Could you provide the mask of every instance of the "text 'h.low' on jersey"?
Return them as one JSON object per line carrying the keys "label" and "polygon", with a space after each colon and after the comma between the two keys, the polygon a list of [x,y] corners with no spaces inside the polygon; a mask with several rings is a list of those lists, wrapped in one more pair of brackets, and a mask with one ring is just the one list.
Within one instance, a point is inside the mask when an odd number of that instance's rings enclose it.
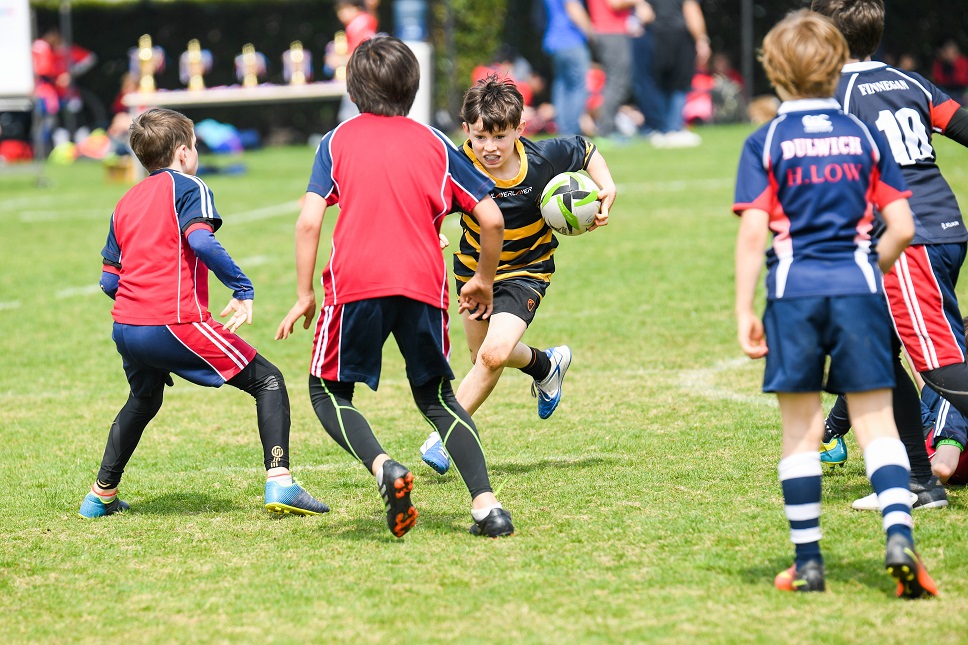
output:
{"label": "text 'h.low' on jersey", "polygon": [[916,230],[912,244],[954,243],[968,241],[968,234],[954,194],[938,168],[932,138],[934,132],[943,133],[960,105],[920,75],[897,69],[880,62],[869,61],[848,64],[843,69],[836,96],[845,111],[876,127],[887,139],[892,157],[900,166],[908,188],[913,192],[909,202],[915,218]]}
{"label": "text 'h.low' on jersey", "polygon": [[[496,280],[518,277],[526,277],[548,283],[555,269],[553,255],[558,245],[557,239],[542,217],[540,210],[541,192],[553,177],[563,172],[584,170],[596,149],[593,143],[580,136],[572,136],[531,141],[522,137],[516,142],[515,153],[519,155],[521,166],[517,176],[509,180],[495,180],[495,188],[489,193],[501,210],[504,221],[504,239]],[[454,255],[454,275],[459,284],[465,282],[475,273],[480,253],[480,229],[476,221],[464,210],[461,220],[463,231],[459,252]],[[471,144],[468,140],[463,147],[464,152],[483,173],[490,175],[474,155]]]}
{"label": "text 'h.low' on jersey", "polygon": [[388,296],[402,296],[445,309],[449,304],[445,265],[438,236],[443,216],[456,210],[473,210],[493,186],[441,131],[402,116],[390,117],[364,113],[342,123],[324,137],[317,150],[307,191],[321,195],[328,205],[340,204],[340,212],[333,232],[331,255],[322,277],[326,306]]}
{"label": "text 'h.low' on jersey", "polygon": [[845,114],[833,98],[787,101],[781,105],[776,119],[760,128],[747,139],[741,156],[733,210],[738,214],[747,209],[760,209],[769,213],[769,226],[774,235],[771,249],[767,251],[767,294],[769,299],[879,293],[882,289],[882,278],[872,246],[873,209],[909,195],[899,169],[889,155],[886,141],[855,117]]}
{"label": "text 'h.low' on jersey", "polygon": [[120,277],[113,312],[114,321],[134,325],[163,325],[202,322],[208,314],[208,268],[196,255],[187,241],[187,235],[197,227],[206,227],[213,231],[218,229],[222,221],[215,208],[212,192],[200,178],[169,169],[162,169],[154,172],[127,192],[118,203],[111,219],[110,229],[102,255],[105,264],[119,270]]}

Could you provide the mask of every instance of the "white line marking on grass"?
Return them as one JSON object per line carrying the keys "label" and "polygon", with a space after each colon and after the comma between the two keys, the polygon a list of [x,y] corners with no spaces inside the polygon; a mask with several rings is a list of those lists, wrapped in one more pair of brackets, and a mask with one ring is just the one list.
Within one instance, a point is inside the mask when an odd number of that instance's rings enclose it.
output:
{"label": "white line marking on grass", "polygon": [[721,373],[737,370],[749,362],[748,358],[737,358],[720,361],[710,368],[703,368],[678,371],[676,382],[679,387],[693,394],[715,399],[722,399],[737,402],[772,406],[776,404],[775,397],[771,397],[760,394],[754,395],[742,394],[732,389],[717,384],[718,377]]}
{"label": "white line marking on grass", "polygon": [[300,209],[300,202],[297,200],[237,213],[233,213],[226,215],[225,219],[232,221],[233,223],[240,222],[248,222],[261,220],[287,214],[297,214]]}
{"label": "white line marking on grass", "polygon": [[0,310],[5,310],[16,309],[20,307],[22,303],[19,301],[0,301]]}
{"label": "white line marking on grass", "polygon": [[266,255],[257,255],[259,256],[254,256],[237,261],[237,264],[241,267],[259,266],[271,262],[272,258]]}
{"label": "white line marking on grass", "polygon": [[101,291],[99,284],[91,284],[82,286],[66,288],[56,292],[56,297],[60,299],[69,298],[77,296],[84,296],[102,292]]}

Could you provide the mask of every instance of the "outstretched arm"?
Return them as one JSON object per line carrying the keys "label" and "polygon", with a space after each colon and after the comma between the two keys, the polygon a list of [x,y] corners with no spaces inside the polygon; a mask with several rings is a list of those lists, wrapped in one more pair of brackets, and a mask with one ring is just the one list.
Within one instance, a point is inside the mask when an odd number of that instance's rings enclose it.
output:
{"label": "outstretched arm", "polygon": [[251,282],[217,240],[212,231],[206,224],[191,227],[187,237],[189,245],[195,253],[223,284],[233,290],[233,297],[219,315],[223,317],[232,312],[232,317],[222,325],[233,333],[244,323],[249,325],[252,321],[254,290]]}
{"label": "outstretched arm", "polygon": [[295,252],[297,283],[297,300],[278,327],[275,337],[276,340],[288,338],[299,318],[304,318],[303,328],[308,330],[315,316],[316,306],[314,280],[316,261],[320,234],[326,208],[326,200],[321,196],[312,192],[307,192],[296,226],[295,239]]}

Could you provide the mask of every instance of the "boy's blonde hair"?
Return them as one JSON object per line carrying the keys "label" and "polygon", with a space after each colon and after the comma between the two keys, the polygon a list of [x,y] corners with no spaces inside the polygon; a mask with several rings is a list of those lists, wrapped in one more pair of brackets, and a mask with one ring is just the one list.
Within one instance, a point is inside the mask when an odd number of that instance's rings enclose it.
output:
{"label": "boy's blonde hair", "polygon": [[765,37],[760,55],[760,60],[771,83],[788,94],[790,98],[824,98],[833,96],[840,77],[841,69],[848,59],[848,46],[843,36],[833,22],[817,13],[807,10],[800,10],[789,14],[772,28]]}
{"label": "boy's blonde hair", "polygon": [[195,128],[192,120],[177,111],[161,108],[153,108],[136,117],[130,127],[130,147],[146,170],[150,172],[167,167],[172,163],[177,148],[182,145],[192,148]]}

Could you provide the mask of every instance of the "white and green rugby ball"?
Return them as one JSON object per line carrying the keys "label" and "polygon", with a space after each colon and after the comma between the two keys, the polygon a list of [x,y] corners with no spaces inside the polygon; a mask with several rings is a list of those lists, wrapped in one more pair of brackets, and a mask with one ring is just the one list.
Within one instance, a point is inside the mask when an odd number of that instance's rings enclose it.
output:
{"label": "white and green rugby ball", "polygon": [[541,214],[547,225],[557,233],[566,236],[577,236],[587,231],[592,226],[600,208],[598,196],[599,188],[591,178],[578,172],[564,172],[551,179],[542,192],[540,203]]}

